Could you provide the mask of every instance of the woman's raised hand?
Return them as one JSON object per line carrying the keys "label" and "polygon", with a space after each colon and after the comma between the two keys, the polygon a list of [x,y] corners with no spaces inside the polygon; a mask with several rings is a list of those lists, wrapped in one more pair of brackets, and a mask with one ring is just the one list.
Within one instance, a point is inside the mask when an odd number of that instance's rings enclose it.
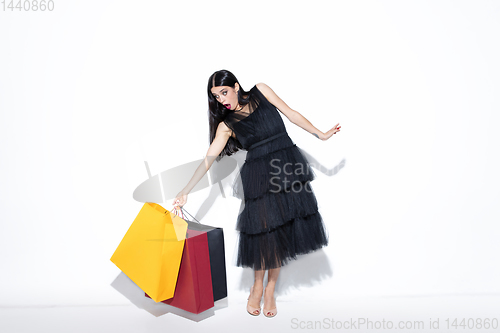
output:
{"label": "woman's raised hand", "polygon": [[187,201],[187,197],[188,195],[182,192],[179,192],[176,196],[176,197],[173,202],[172,205],[177,205],[181,207],[185,205]]}
{"label": "woman's raised hand", "polygon": [[341,127],[338,122],[335,126],[325,133],[323,137],[319,139],[325,141],[330,138],[333,134],[335,134],[340,131],[340,127]]}

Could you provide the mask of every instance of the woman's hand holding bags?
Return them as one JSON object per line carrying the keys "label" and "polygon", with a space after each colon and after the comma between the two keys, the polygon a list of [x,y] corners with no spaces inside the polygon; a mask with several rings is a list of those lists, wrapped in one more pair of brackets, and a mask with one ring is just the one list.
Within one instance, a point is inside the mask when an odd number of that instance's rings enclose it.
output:
{"label": "woman's hand holding bags", "polygon": [[182,207],[183,206],[187,203],[187,198],[188,194],[184,193],[181,190],[176,196],[176,197],[172,203],[172,205],[178,205]]}

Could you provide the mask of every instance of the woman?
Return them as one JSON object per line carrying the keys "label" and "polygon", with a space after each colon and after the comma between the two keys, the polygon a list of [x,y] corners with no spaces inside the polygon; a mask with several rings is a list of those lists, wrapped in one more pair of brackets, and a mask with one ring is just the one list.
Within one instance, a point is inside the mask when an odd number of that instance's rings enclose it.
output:
{"label": "woman", "polygon": [[[325,133],[320,131],[298,112],[289,107],[265,83],[257,83],[249,92],[243,89],[234,75],[226,70],[220,70],[210,76],[207,90],[209,107],[210,145],[206,157],[197,170],[188,184],[175,198],[173,204],[183,206],[187,201],[187,195],[209,169],[214,161],[222,157],[231,155],[240,149],[247,150],[246,160],[240,170],[241,184],[233,187],[234,193],[243,194],[245,202],[245,207],[238,216],[237,227],[239,238],[237,261],[237,266],[254,268],[255,280],[248,299],[247,310],[251,315],[260,315],[260,302],[263,294],[264,298],[263,312],[266,317],[274,317],[277,313],[274,292],[275,286],[281,267],[298,255],[314,251],[328,244],[327,233],[317,206],[317,202],[310,185],[315,176],[309,164],[298,148],[287,135],[285,126],[277,110],[281,112],[293,123],[309,132],[319,139],[325,141],[340,130],[339,123]],[[268,282],[264,291],[263,280],[266,269],[268,272]]]}

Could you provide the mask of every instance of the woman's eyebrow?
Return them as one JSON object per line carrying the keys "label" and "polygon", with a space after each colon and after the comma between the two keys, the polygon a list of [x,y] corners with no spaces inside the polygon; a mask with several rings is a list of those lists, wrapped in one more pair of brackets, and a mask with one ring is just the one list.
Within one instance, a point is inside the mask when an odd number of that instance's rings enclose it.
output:
{"label": "woman's eyebrow", "polygon": [[[223,88],[218,92],[221,92],[226,89],[224,88]],[[212,93],[212,95],[216,96],[215,95],[217,94]]]}

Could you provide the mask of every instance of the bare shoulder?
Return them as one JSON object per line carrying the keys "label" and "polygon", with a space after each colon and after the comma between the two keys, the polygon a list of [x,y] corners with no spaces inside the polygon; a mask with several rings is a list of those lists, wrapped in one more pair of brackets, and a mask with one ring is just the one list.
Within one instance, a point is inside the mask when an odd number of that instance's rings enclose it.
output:
{"label": "bare shoulder", "polygon": [[229,136],[235,137],[234,133],[227,125],[224,121],[221,121],[218,126],[217,129],[217,133],[221,133],[225,134]]}
{"label": "bare shoulder", "polygon": [[269,100],[269,98],[274,91],[266,84],[262,82],[260,82],[256,84],[256,86],[261,93]]}
{"label": "bare shoulder", "polygon": [[289,107],[267,84],[261,82],[256,84],[256,86],[271,104],[272,104],[281,112],[292,122],[294,122],[294,120],[297,116],[297,112]]}
{"label": "bare shoulder", "polygon": [[218,124],[217,131],[218,132],[231,132],[231,130],[224,121],[222,121]]}

